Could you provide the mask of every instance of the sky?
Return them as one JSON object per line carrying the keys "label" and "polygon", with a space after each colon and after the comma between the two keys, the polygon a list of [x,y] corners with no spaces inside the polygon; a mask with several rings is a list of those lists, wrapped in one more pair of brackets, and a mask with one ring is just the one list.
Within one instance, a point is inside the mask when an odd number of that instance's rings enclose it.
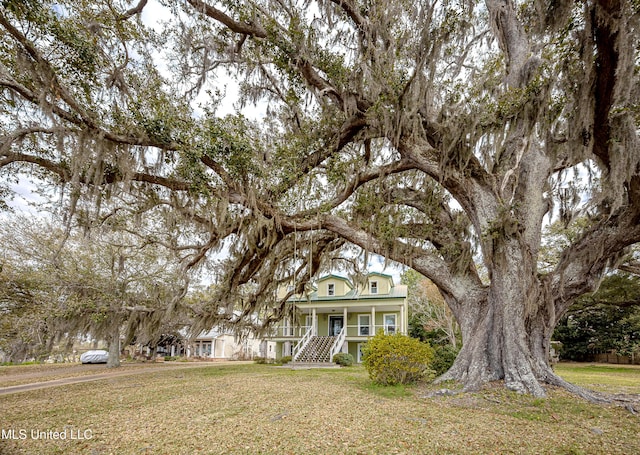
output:
{"label": "sky", "polygon": [[8,205],[18,214],[38,215],[38,212],[33,205],[44,201],[35,191],[37,187],[27,176],[20,176],[18,184],[11,184],[10,187],[14,193],[13,199],[7,201]]}

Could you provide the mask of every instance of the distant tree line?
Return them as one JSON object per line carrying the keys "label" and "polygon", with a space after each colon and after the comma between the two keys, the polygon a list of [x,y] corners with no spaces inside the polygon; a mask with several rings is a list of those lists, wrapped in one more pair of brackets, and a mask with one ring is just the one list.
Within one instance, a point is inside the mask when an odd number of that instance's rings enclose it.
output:
{"label": "distant tree line", "polygon": [[593,360],[596,353],[614,352],[621,356],[640,355],[640,277],[627,274],[615,274],[605,278],[598,292],[582,297],[578,302],[559,322],[554,333],[554,339],[563,343],[560,355],[562,360],[587,361]]}

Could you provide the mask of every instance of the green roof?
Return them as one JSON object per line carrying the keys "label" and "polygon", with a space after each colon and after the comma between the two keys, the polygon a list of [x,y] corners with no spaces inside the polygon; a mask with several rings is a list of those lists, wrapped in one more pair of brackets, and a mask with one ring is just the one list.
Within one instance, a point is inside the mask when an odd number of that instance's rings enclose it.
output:
{"label": "green roof", "polygon": [[[388,299],[407,298],[407,286],[394,286],[388,294],[359,294],[354,288],[344,295],[340,296],[330,296],[318,297],[317,291],[309,294],[308,301],[319,302],[341,301],[350,300],[373,300]],[[290,300],[303,303],[308,299],[306,298],[298,298],[292,297]]]}

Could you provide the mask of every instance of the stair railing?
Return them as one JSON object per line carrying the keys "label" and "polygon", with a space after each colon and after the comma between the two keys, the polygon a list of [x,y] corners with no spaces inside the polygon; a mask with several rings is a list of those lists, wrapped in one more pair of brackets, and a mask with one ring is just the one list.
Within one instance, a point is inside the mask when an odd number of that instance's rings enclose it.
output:
{"label": "stair railing", "polygon": [[346,327],[343,326],[343,327],[338,335],[335,339],[330,351],[330,355],[329,362],[333,362],[333,358],[335,354],[337,354],[341,350],[346,337]]}
{"label": "stair railing", "polygon": [[292,352],[292,360],[296,362],[297,358],[302,352],[311,339],[313,332],[313,326],[308,328],[305,334],[299,342],[293,347]]}

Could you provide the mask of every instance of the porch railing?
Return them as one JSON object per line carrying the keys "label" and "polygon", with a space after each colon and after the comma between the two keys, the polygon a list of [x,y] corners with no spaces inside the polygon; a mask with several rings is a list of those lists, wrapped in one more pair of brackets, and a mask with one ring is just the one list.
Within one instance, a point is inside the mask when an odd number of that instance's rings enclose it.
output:
{"label": "porch railing", "polygon": [[346,336],[346,329],[344,326],[336,338],[330,351],[330,357],[329,361],[333,363],[333,358],[335,354],[339,352],[341,350],[345,340]]}
{"label": "porch railing", "polygon": [[[349,325],[346,328],[346,337],[368,337],[373,336],[380,330],[384,330],[384,332],[389,334],[398,333],[402,333],[400,326],[380,325],[371,325],[367,326]],[[275,338],[284,338],[299,339],[304,337],[313,326],[278,326],[269,333],[268,337]],[[312,332],[312,336],[318,334]]]}
{"label": "porch railing", "polygon": [[313,327],[308,327],[308,329],[300,341],[296,343],[292,350],[292,360],[295,361],[299,355],[312,338],[313,334]]}
{"label": "porch railing", "polygon": [[311,326],[278,326],[269,332],[269,337],[278,338],[301,338],[307,333]]}
{"label": "porch railing", "polygon": [[386,325],[365,326],[353,325],[347,325],[347,331],[346,336],[353,337],[360,336],[367,337],[374,336],[379,330],[383,330],[387,334],[401,333],[400,327],[396,326]]}

